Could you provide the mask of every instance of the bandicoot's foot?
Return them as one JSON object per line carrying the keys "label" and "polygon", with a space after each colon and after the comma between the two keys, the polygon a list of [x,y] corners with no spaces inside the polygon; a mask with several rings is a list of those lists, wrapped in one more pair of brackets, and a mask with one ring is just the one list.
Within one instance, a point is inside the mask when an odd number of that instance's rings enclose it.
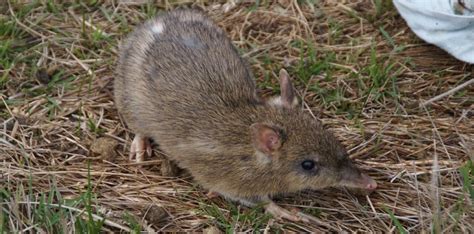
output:
{"label": "bandicoot's foot", "polygon": [[298,221],[309,222],[309,220],[305,217],[300,216],[297,211],[293,212],[285,209],[279,206],[273,202],[271,202],[265,206],[266,212],[270,213],[272,215],[277,219],[282,220],[280,219],[285,219],[296,222]]}
{"label": "bandicoot's foot", "polygon": [[152,151],[151,145],[149,139],[138,134],[136,134],[132,142],[130,150],[129,159],[131,162],[135,157],[135,161],[139,163],[139,162],[143,162],[145,158],[145,154],[151,157]]}

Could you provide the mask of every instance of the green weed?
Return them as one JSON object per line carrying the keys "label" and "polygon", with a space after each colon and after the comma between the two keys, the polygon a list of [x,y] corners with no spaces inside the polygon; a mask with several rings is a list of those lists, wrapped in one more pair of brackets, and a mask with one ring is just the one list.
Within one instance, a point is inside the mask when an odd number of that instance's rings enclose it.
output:
{"label": "green weed", "polygon": [[61,108],[58,102],[53,98],[48,96],[44,98],[48,99],[47,100],[46,107],[48,111],[48,117],[50,120],[56,115],[56,111],[61,110]]}
{"label": "green weed", "polygon": [[299,44],[300,49],[302,52],[300,55],[300,60],[296,66],[293,70],[293,72],[303,84],[307,85],[309,81],[314,75],[325,74],[326,76],[325,80],[331,80],[331,71],[333,67],[330,63],[334,60],[335,54],[330,52],[326,54],[322,59],[318,58],[318,55],[316,50],[310,42],[305,45],[305,43],[300,41]]}
{"label": "green weed", "polygon": [[[49,192],[41,192],[33,191],[33,177],[30,173],[26,189],[22,183],[13,184],[8,181],[0,186],[0,233],[13,233],[24,232],[28,230],[32,232],[49,233],[68,233],[72,230],[81,233],[100,233],[105,219],[94,220],[93,215],[97,215],[93,204],[97,196],[93,193],[89,165],[88,169],[87,188],[85,192],[73,199],[64,199],[57,185],[55,177],[53,175],[49,182]],[[85,213],[81,212],[83,206],[85,209]],[[71,227],[71,222],[76,225]],[[82,218],[85,214],[86,218]]]}
{"label": "green weed", "polygon": [[94,195],[92,191],[92,187],[90,169],[90,160],[88,163],[87,188],[87,190],[85,194],[86,199],[85,201],[85,205],[87,213],[88,218],[89,218],[87,223],[89,233],[99,233],[105,219],[97,221],[94,220],[92,216],[94,211],[93,208],[93,199],[96,200],[96,196]]}
{"label": "green weed", "polygon": [[380,25],[379,30],[384,38],[386,39],[393,49],[392,52],[397,53],[403,51],[405,48],[405,46],[400,46],[395,43],[395,41],[387,31],[386,32],[383,26],[381,26]]}
{"label": "green weed", "polygon": [[62,11],[62,6],[61,4],[57,4],[54,0],[47,0],[46,3],[46,8],[49,12],[54,13],[58,13],[58,12]]}
{"label": "green weed", "polygon": [[[299,62],[290,73],[295,74],[298,79],[296,84],[301,83],[306,87],[308,92],[313,92],[317,94],[321,101],[323,108],[335,108],[337,114],[344,114],[351,118],[356,117],[361,105],[357,103],[351,103],[347,95],[345,87],[341,86],[337,86],[334,88],[329,89],[320,84],[326,82],[334,82],[332,75],[338,68],[331,64],[336,61],[336,56],[334,52],[327,52],[323,57],[319,56],[317,52],[310,43],[305,46],[303,42],[299,42],[301,53]],[[323,80],[315,80],[309,81],[313,78],[318,75],[324,75]],[[357,78],[360,77],[356,74],[350,72],[350,76]]]}
{"label": "green weed", "polygon": [[390,219],[391,219],[393,224],[395,225],[397,229],[400,234],[406,234],[408,233],[401,223],[400,222],[395,216],[393,212],[389,209],[386,207],[384,207],[385,211],[389,214]]}
{"label": "green weed", "polygon": [[377,18],[381,16],[387,12],[393,12],[394,10],[394,6],[392,2],[391,1],[381,0],[374,0],[375,12],[375,13],[374,17]]}
{"label": "green weed", "polygon": [[472,161],[470,160],[468,160],[464,166],[459,169],[461,176],[462,174],[463,184],[463,190],[469,195],[472,202],[474,202],[474,165]]}
{"label": "green weed", "polygon": [[148,2],[148,3],[142,6],[142,13],[143,11],[146,15],[148,19],[153,18],[158,13],[158,9],[152,2]]}
{"label": "green weed", "polygon": [[328,35],[328,43],[329,45],[334,44],[338,41],[342,34],[342,31],[343,27],[338,21],[331,18],[329,18],[328,21],[329,30]]}
{"label": "green weed", "polygon": [[[453,210],[450,214],[451,214],[449,218],[454,221],[454,226],[458,228],[459,222],[461,217],[466,214],[466,211],[470,211],[472,209],[470,204],[474,203],[474,164],[472,160],[468,160],[463,166],[459,168],[459,172],[462,177],[463,190],[468,196],[471,201],[466,201],[466,198],[465,194],[461,194],[457,201]],[[457,230],[460,231],[462,230]]]}
{"label": "green weed", "polygon": [[304,213],[312,216],[318,218],[321,216],[322,212],[322,210],[318,208],[313,207],[311,208],[307,208],[303,209],[302,213],[303,212]]}
{"label": "green weed", "polygon": [[105,130],[99,127],[93,119],[89,118],[88,117],[87,124],[87,125],[90,131],[98,135],[104,132]]}
{"label": "green weed", "polygon": [[125,220],[129,225],[133,231],[133,233],[135,233],[137,234],[141,232],[141,227],[139,223],[135,218],[135,217],[130,214],[127,212],[125,212],[125,213],[122,218],[123,218],[124,222]]}
{"label": "green weed", "polygon": [[[364,79],[368,79],[370,86],[365,92],[366,102],[368,98],[372,98],[373,101],[384,101],[385,98],[393,98],[397,100],[399,99],[399,93],[397,83],[397,77],[401,70],[401,68],[396,70],[395,64],[390,59],[385,57],[381,58],[378,58],[374,47],[372,47],[371,52],[370,60],[368,65],[360,72],[365,75]],[[363,84],[359,83],[361,85]]]}
{"label": "green weed", "polygon": [[265,213],[263,208],[263,204],[250,208],[242,210],[240,207],[232,203],[228,203],[229,213],[224,212],[221,208],[214,204],[206,204],[202,203],[199,210],[202,214],[210,216],[214,218],[217,225],[221,230],[225,230],[226,233],[234,233],[236,230],[247,231],[250,229],[254,232],[258,232],[264,228],[271,217],[271,215]]}

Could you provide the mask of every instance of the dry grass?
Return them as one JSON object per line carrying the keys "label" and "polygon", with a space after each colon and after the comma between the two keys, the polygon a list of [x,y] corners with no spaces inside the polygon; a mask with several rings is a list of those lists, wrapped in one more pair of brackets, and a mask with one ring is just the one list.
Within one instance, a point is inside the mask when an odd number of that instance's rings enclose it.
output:
{"label": "dry grass", "polygon": [[[215,226],[224,231],[325,231],[422,232],[474,232],[473,189],[473,166],[468,164],[473,158],[474,123],[473,119],[474,93],[472,85],[423,107],[418,104],[473,78],[474,67],[455,60],[441,50],[420,41],[409,29],[388,1],[303,1],[281,0],[277,2],[243,3],[222,5],[206,1],[192,4],[178,1],[160,1],[156,4],[80,3],[57,3],[46,1],[30,4],[10,0],[0,6],[0,120],[0,182],[0,226],[5,231],[81,232],[141,230],[156,231],[200,231],[209,226]],[[276,71],[285,66],[293,77],[305,107],[331,128],[350,150],[352,158],[380,183],[378,190],[369,196],[359,195],[340,189],[308,191],[279,198],[278,203],[288,208],[296,207],[318,217],[319,223],[291,223],[269,219],[259,208],[250,209],[219,199],[209,200],[188,175],[173,178],[160,176],[161,157],[151,158],[140,167],[127,161],[127,154],[133,135],[118,118],[111,92],[118,43],[134,26],[157,12],[179,5],[191,5],[204,8],[226,31],[251,63],[263,95],[276,94]],[[90,221],[105,218],[105,223]]]}

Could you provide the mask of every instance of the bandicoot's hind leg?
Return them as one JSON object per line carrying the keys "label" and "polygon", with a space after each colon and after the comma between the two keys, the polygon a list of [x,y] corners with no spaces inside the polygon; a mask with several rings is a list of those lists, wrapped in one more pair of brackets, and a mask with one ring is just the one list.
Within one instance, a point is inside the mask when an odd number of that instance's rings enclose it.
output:
{"label": "bandicoot's hind leg", "polygon": [[254,206],[258,203],[264,203],[264,207],[266,212],[270,214],[275,218],[279,220],[285,219],[288,220],[296,222],[301,221],[305,222],[309,222],[309,219],[296,210],[295,211],[291,211],[279,206],[275,203],[268,197],[261,197],[254,201],[243,199],[237,198],[238,201],[242,204],[248,206]]}
{"label": "bandicoot's hind leg", "polygon": [[[152,154],[152,149],[150,139],[139,134],[136,134],[131,144],[129,158],[131,162],[134,158],[137,163],[143,162],[146,154],[149,158]],[[178,175],[179,171],[179,167],[172,161],[167,158],[168,157],[163,157],[161,165],[161,171],[163,176],[173,177]]]}
{"label": "bandicoot's hind leg", "polygon": [[145,158],[145,154],[149,156],[151,156],[152,152],[151,144],[148,138],[145,137],[139,134],[136,134],[132,142],[130,150],[129,159],[131,162],[135,156],[135,162],[143,162]]}
{"label": "bandicoot's hind leg", "polygon": [[285,219],[296,222],[298,221],[309,222],[309,219],[298,212],[294,211],[290,211],[283,208],[279,206],[275,203],[271,201],[267,205],[266,203],[265,208],[266,212],[272,215],[277,219],[282,220],[280,219]]}
{"label": "bandicoot's hind leg", "polygon": [[271,199],[267,197],[263,197],[255,199],[250,199],[234,197],[230,196],[223,193],[214,191],[212,189],[205,195],[210,199],[214,198],[220,195],[230,200],[237,201],[241,204],[250,207],[256,206],[259,203],[264,203],[264,207],[266,212],[270,214],[276,219],[280,220],[284,219],[296,222],[300,221],[305,222],[310,222],[311,216],[302,213],[296,210],[291,211],[283,208],[274,203]]}
{"label": "bandicoot's hind leg", "polygon": [[165,156],[163,156],[163,159],[161,163],[161,172],[162,176],[170,177],[174,177],[178,176],[180,168],[172,161]]}

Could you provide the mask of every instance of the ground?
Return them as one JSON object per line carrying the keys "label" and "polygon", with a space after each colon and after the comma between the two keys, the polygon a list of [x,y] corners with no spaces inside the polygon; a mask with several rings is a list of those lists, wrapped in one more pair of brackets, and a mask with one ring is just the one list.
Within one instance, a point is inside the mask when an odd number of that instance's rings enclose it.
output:
{"label": "ground", "polygon": [[[345,1],[291,0],[247,2],[228,4],[209,1],[156,1],[131,4],[108,1],[34,1],[8,0],[0,6],[0,124],[0,232],[36,232],[163,231],[208,231],[212,228],[222,231],[283,231],[464,232],[474,232],[473,188],[474,91],[472,85],[434,101],[427,101],[473,78],[474,67],[455,59],[441,50],[418,39],[398,14],[390,1],[374,0]],[[228,34],[251,65],[263,96],[278,94],[277,72],[283,67],[289,71],[305,109],[323,122],[347,147],[356,164],[378,181],[379,187],[373,194],[366,195],[340,188],[303,192],[275,198],[278,204],[288,209],[297,208],[316,217],[318,222],[294,223],[275,220],[263,212],[261,207],[247,208],[220,198],[208,199],[205,191],[184,172],[178,176],[165,177],[160,172],[162,158],[158,148],[154,147],[154,156],[139,164],[128,161],[128,152],[133,134],[120,119],[115,108],[112,93],[113,73],[119,42],[133,27],[156,14],[177,7],[196,7],[204,9]]]}

